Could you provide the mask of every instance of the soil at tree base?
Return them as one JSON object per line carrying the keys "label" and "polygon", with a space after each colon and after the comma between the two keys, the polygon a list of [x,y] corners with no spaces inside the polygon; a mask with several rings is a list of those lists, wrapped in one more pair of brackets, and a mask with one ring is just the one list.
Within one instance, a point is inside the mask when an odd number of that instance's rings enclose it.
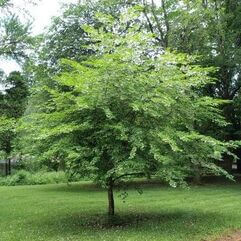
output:
{"label": "soil at tree base", "polygon": [[236,231],[230,234],[215,240],[213,241],[241,241],[241,231]]}

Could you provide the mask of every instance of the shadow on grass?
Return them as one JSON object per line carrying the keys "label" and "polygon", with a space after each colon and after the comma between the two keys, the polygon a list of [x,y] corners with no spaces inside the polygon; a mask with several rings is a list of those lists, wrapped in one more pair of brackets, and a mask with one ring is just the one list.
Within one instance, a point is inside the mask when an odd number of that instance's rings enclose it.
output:
{"label": "shadow on grass", "polygon": [[121,228],[123,229],[128,228],[132,228],[140,226],[141,227],[147,225],[148,223],[154,225],[158,225],[170,223],[184,223],[181,221],[185,221],[189,220],[191,224],[197,221],[197,220],[201,221],[202,220],[213,219],[213,215],[193,214],[185,212],[179,211],[180,212],[164,213],[136,213],[138,212],[132,213],[126,213],[118,214],[113,217],[109,218],[106,214],[94,215],[89,217],[85,217],[77,214],[71,216],[67,218],[63,218],[63,221],[67,223],[71,220],[71,222],[80,227],[86,228],[97,229],[95,230],[102,229],[110,229]]}
{"label": "shadow on grass", "polygon": [[[100,214],[74,213],[70,215],[64,216],[52,217],[47,220],[44,220],[40,227],[45,230],[49,228],[57,234],[61,230],[65,232],[73,233],[80,232],[83,230],[93,232],[105,231],[112,230],[127,230],[146,229],[155,227],[159,228],[163,232],[183,232],[184,228],[188,233],[189,231],[193,232],[204,229],[209,224],[215,222],[215,225],[222,225],[223,221],[222,215],[218,215],[214,213],[203,213],[197,212],[185,211],[179,210],[181,211],[169,212],[164,212],[160,213],[152,212],[145,213],[143,212],[121,213],[116,215],[110,219],[107,214]],[[39,222],[35,227],[39,226]],[[34,226],[34,223],[31,224]]]}

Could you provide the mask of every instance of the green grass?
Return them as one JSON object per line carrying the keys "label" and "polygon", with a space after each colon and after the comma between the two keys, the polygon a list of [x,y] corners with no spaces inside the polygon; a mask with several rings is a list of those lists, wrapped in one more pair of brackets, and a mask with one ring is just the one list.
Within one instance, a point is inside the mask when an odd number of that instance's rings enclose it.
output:
{"label": "green grass", "polygon": [[155,241],[208,240],[230,230],[241,229],[241,184],[223,185],[213,185],[198,187],[193,187],[189,189],[173,189],[156,185],[143,187],[144,193],[140,196],[136,191],[131,189],[125,203],[116,194],[116,210],[118,214],[113,226],[108,225],[108,221],[105,215],[107,208],[106,192],[86,183],[81,183],[70,186],[64,185],[29,186],[7,187],[0,187],[0,241],[87,241],[91,240],[106,241],[135,241]]}

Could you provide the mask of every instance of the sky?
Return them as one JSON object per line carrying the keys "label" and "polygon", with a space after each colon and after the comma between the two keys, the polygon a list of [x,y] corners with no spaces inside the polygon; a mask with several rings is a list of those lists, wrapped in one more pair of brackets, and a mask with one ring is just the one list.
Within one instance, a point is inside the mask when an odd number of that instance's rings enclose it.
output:
{"label": "sky", "polygon": [[[61,12],[61,3],[65,2],[74,3],[78,1],[79,0],[39,0],[39,1],[38,5],[34,6],[35,5],[29,5],[24,4],[21,0],[18,0],[18,7],[21,8],[26,8],[27,5],[27,9],[31,14],[33,18],[32,32],[34,36],[35,35],[42,33],[46,27],[47,26],[49,25],[52,16],[56,16],[60,14]],[[20,70],[20,66],[17,65],[16,62],[12,61],[11,61],[4,60],[0,61],[0,66],[7,74],[15,70]]]}
{"label": "sky", "polygon": [[79,1],[77,0],[41,0],[41,2],[36,6],[31,6],[30,9],[31,15],[32,15],[34,19],[33,30],[33,34],[38,34],[42,32],[46,26],[50,23],[52,15],[53,16],[55,16],[60,14],[61,10],[61,3],[66,2],[73,3]]}

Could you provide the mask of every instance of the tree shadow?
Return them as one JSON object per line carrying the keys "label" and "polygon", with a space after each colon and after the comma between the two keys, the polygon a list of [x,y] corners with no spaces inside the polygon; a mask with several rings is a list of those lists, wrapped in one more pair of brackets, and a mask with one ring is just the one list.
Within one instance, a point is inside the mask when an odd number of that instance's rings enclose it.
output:
{"label": "tree shadow", "polygon": [[[125,229],[140,227],[144,226],[148,224],[162,224],[164,225],[173,223],[176,226],[177,223],[187,224],[189,223],[191,225],[198,222],[200,225],[202,222],[207,222],[207,220],[211,220],[215,219],[220,218],[212,213],[206,214],[196,212],[196,213],[186,211],[178,211],[174,212],[164,212],[160,213],[152,212],[139,212],[123,213],[119,213],[112,217],[108,217],[105,213],[87,216],[83,214],[78,214],[76,213],[58,220],[58,222],[61,220],[61,222],[74,224],[74,227],[95,229],[97,231],[107,229],[114,229],[118,228]],[[72,224],[69,228],[72,229]]]}
{"label": "tree shadow", "polygon": [[123,230],[121,231],[139,229],[151,227],[159,227],[164,232],[171,232],[175,229],[175,232],[183,232],[184,228],[188,233],[190,229],[190,231],[194,232],[198,232],[198,230],[201,230],[206,227],[207,223],[212,223],[215,219],[215,225],[218,226],[218,225],[222,226],[224,220],[222,215],[217,215],[217,213],[206,213],[181,210],[174,211],[168,211],[156,213],[157,212],[122,212],[117,214],[110,219],[106,213],[92,214],[87,213],[89,212],[81,213],[75,213],[69,214],[65,216],[56,216],[50,217],[42,221],[41,225],[38,223],[32,223],[32,227],[40,228],[46,230],[50,228],[54,233],[63,232],[63,228],[65,233],[75,233],[82,230],[93,232],[98,232],[112,230]]}

